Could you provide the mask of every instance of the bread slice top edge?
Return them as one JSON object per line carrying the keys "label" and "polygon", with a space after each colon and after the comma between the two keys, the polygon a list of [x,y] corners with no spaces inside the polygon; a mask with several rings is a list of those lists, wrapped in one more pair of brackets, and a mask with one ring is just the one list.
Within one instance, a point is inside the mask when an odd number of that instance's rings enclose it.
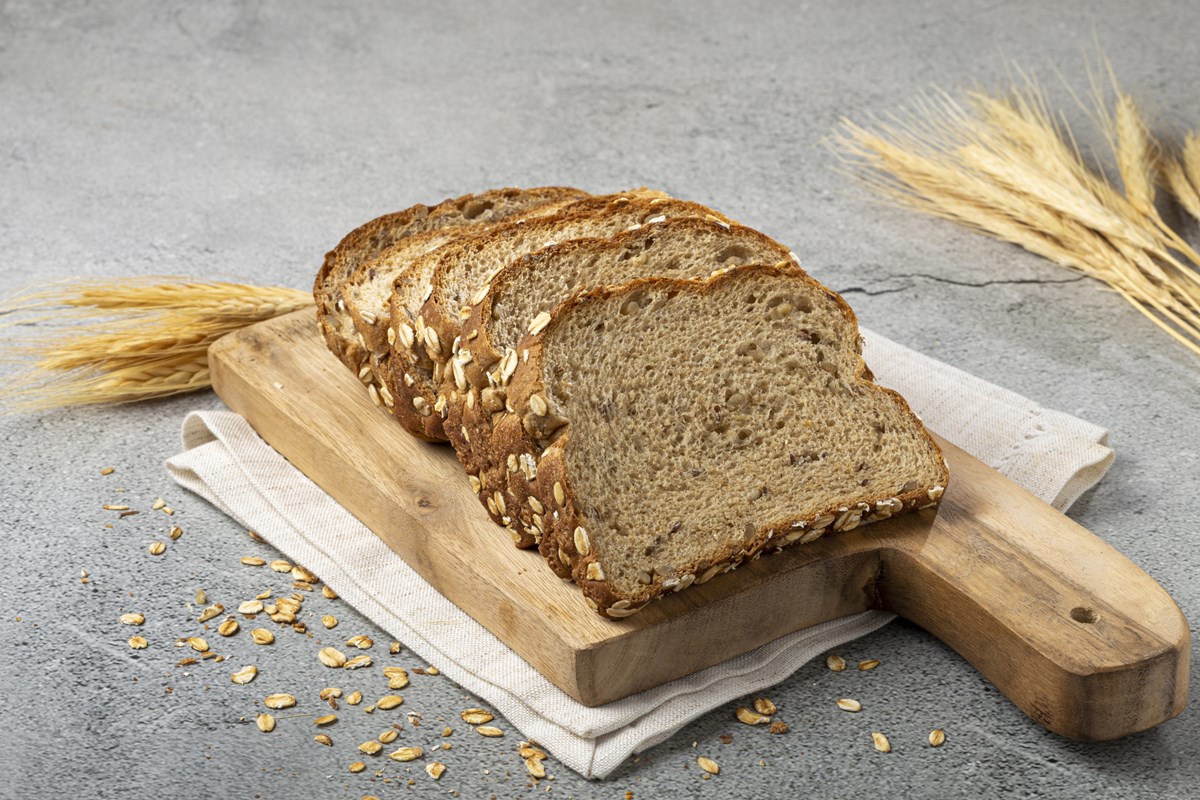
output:
{"label": "bread slice top edge", "polygon": [[[712,218],[675,217],[606,238],[577,239],[555,244],[506,264],[490,283],[462,325],[464,341],[460,348],[469,355],[467,375],[475,386],[487,385],[481,374],[495,365],[507,352],[515,350],[523,334],[540,329],[558,305],[577,293],[621,285],[640,278],[657,277],[703,278],[720,269],[747,264],[772,264],[789,261],[799,266],[798,258],[789,248],[753,228]],[[688,257],[706,254],[688,253],[683,259],[661,254],[655,248],[671,247],[681,236],[725,240],[726,252],[715,254],[711,269],[704,273],[682,274]],[[569,289],[556,291],[548,286],[553,270],[562,268],[573,260],[592,262],[575,268],[578,279]],[[510,305],[537,305],[518,315]],[[621,260],[616,269],[608,267],[614,256]]]}
{"label": "bread slice top edge", "polygon": [[356,332],[341,302],[340,287],[358,266],[376,256],[393,243],[407,236],[487,216],[492,208],[510,198],[531,193],[546,197],[586,196],[586,192],[570,187],[549,186],[526,189],[511,187],[467,194],[444,200],[432,206],[419,203],[402,210],[375,218],[347,233],[332,250],[327,253],[315,278],[313,292],[317,307],[318,324],[330,350],[352,369],[357,369],[362,359],[362,352],[356,340]]}

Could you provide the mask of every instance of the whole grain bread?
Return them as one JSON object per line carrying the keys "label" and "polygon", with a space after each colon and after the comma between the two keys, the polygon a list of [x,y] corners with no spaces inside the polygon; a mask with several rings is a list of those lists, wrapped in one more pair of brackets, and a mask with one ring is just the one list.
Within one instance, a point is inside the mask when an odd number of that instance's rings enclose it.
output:
{"label": "whole grain bread", "polygon": [[535,479],[515,476],[546,528],[539,549],[553,567],[569,573],[601,614],[615,618],[629,616],[654,598],[708,580],[762,554],[901,513],[937,505],[949,476],[939,449],[899,395],[875,384],[864,364],[856,318],[844,301],[796,267],[749,265],[698,280],[652,278],[578,295],[559,306],[541,331],[525,337],[519,345],[522,354],[507,387],[512,423],[495,432],[494,445],[502,455],[531,461]]}
{"label": "whole grain bread", "polygon": [[[395,280],[420,257],[463,235],[477,235],[504,223],[476,221],[468,225],[456,225],[406,237],[394,243],[377,256],[360,265],[341,287],[342,308],[348,314],[357,333],[356,344],[362,350],[363,360],[358,370],[358,378],[365,384],[376,403],[394,415],[394,400],[388,388],[389,382],[387,378],[392,350],[391,333],[391,297]],[[508,201],[503,210],[504,215],[512,214],[521,219],[551,215],[580,201],[574,196],[547,201],[539,192],[529,192]],[[414,435],[423,436],[423,429],[410,430]],[[512,220],[513,216],[503,216],[502,220]]]}
{"label": "whole grain bread", "polygon": [[499,272],[462,326],[462,342],[449,371],[454,387],[443,383],[442,396],[446,398],[447,418],[444,429],[493,520],[508,527],[518,547],[531,547],[542,537],[534,512],[522,497],[503,493],[510,477],[521,475],[531,480],[529,460],[499,459],[491,441],[494,427],[504,418],[504,388],[494,368],[505,357],[518,358],[517,346],[520,338],[547,323],[553,308],[577,292],[653,276],[691,278],[708,276],[715,271],[752,263],[773,263],[795,259],[787,247],[752,229],[715,220],[681,217],[642,226],[607,239],[580,239],[557,244],[511,262]]}
{"label": "whole grain bread", "polygon": [[542,187],[533,189],[504,188],[446,200],[434,206],[416,204],[404,210],[379,217],[357,228],[345,236],[334,249],[327,254],[314,282],[314,297],[317,306],[318,324],[329,349],[349,368],[357,373],[366,362],[366,355],[340,295],[340,288],[359,266],[403,238],[429,231],[496,221],[511,216],[531,203],[586,196],[586,192],[566,187]]}
{"label": "whole grain bread", "polygon": [[[418,259],[395,281],[392,297],[392,337],[394,341],[387,387],[395,405],[394,416],[409,430],[428,440],[447,441],[443,425],[446,413],[445,404],[437,395],[448,360],[457,349],[461,323],[460,306],[445,314],[434,300],[445,295],[463,300],[461,286],[475,281],[466,294],[471,295],[507,262],[558,241],[589,236],[608,236],[654,219],[678,216],[713,216],[725,220],[710,209],[643,189],[626,193],[588,198],[570,206],[570,212],[532,220],[508,222],[480,235],[460,238]],[[440,276],[447,276],[449,291],[438,290]]]}

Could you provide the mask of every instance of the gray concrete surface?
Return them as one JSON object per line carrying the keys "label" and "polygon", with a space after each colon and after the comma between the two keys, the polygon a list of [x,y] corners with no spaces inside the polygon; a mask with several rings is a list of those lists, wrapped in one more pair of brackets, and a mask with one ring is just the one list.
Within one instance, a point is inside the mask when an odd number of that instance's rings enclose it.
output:
{"label": "gray concrete surface", "polygon": [[[1200,619],[1196,502],[1200,457],[1200,360],[1170,342],[1116,296],[1017,250],[935,221],[873,205],[835,173],[822,143],[839,117],[893,111],[922,89],[1002,81],[1011,61],[1046,75],[1073,122],[1086,122],[1052,77],[1055,70],[1086,91],[1085,57],[1099,40],[1122,78],[1171,132],[1200,122],[1200,13],[1194,3],[782,2],[295,3],[0,2],[0,247],[4,290],[66,276],[170,273],[307,287],[322,254],[348,230],[382,211],[503,184],[565,183],[602,191],[646,183],[715,206],[792,244],[818,278],[846,292],[866,325],[954,365],[1110,428],[1119,458],[1105,482],[1077,504],[1071,515],[1128,555],[1170,590],[1190,619]],[[1065,741],[1034,725],[955,654],[915,627],[900,623],[842,650],[848,658],[879,657],[884,665],[872,675],[835,675],[814,663],[771,692],[793,731],[777,737],[735,723],[732,704],[709,714],[600,783],[588,783],[550,760],[552,780],[530,787],[514,752],[516,732],[499,741],[469,735],[455,713],[475,701],[443,677],[414,675],[405,707],[425,715],[402,739],[435,745],[444,722],[456,728],[441,782],[389,761],[378,766],[386,779],[346,773],[355,744],[384,729],[380,715],[348,714],[330,731],[335,747],[317,745],[306,713],[266,737],[253,728],[253,698],[283,689],[310,699],[329,679],[305,638],[290,634],[270,648],[220,641],[231,662],[179,668],[173,638],[196,630],[191,597],[198,586],[228,605],[284,580],[238,564],[240,555],[270,553],[212,508],[172,487],[160,463],[176,450],[184,412],[220,404],[208,394],[131,407],[0,418],[4,480],[0,593],[0,798],[45,798],[464,796],[638,797],[1195,797],[1200,783],[1200,724],[1194,709],[1156,730],[1104,745]],[[343,604],[316,598],[309,610],[341,617],[338,633],[384,636]],[[151,512],[111,522],[101,503],[123,501],[143,509],[161,494],[179,511],[172,521]],[[119,613],[144,612],[150,650],[130,652]],[[230,685],[227,667],[252,659],[264,672],[250,688]],[[161,558],[145,550],[174,521],[186,532]],[[844,715],[828,702],[844,692],[859,697],[869,711]],[[703,782],[693,760],[703,753],[721,762],[721,776]],[[869,730],[887,730],[896,751],[883,757],[870,749]],[[949,734],[939,751],[921,744],[933,726]],[[387,660],[420,667],[409,652]],[[374,683],[343,679],[346,690]]]}

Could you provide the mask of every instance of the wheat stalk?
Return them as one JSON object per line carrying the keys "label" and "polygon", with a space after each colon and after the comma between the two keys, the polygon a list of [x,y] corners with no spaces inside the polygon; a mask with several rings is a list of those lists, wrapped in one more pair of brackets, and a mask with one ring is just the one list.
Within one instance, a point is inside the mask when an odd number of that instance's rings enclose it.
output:
{"label": "wheat stalk", "polygon": [[11,334],[0,346],[0,360],[19,363],[26,367],[0,388],[0,401],[8,411],[25,411],[80,405],[129,402],[204,389],[211,385],[207,356],[208,346],[224,335],[244,326],[312,305],[312,295],[301,290],[159,277],[102,281],[66,281],[18,294],[0,303],[0,328]]}
{"label": "wheat stalk", "polygon": [[1113,82],[1116,97],[1111,107],[1101,102],[1101,125],[1111,144],[1125,191],[1119,191],[1083,159],[1067,125],[1052,111],[1042,88],[1028,78],[999,95],[974,90],[962,105],[943,94],[917,101],[914,111],[877,124],[872,131],[845,119],[834,145],[844,170],[887,202],[951,220],[1013,244],[1107,284],[1171,336],[1200,356],[1200,256],[1163,220],[1156,207],[1156,184],[1162,183],[1186,207],[1200,208],[1200,139],[1189,137],[1178,160],[1164,153],[1134,101]]}

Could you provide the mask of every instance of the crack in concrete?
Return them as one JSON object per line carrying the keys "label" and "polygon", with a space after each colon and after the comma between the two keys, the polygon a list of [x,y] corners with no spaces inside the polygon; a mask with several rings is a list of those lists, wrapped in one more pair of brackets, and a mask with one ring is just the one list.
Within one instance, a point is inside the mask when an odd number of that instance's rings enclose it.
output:
{"label": "crack in concrete", "polygon": [[[1087,279],[1084,275],[1058,280],[1033,278],[1011,279],[997,279],[976,283],[951,279],[923,273],[909,273],[885,276],[879,283],[884,283],[895,280],[903,280],[922,279],[961,287],[980,288],[996,285],[1021,285],[1025,284],[1048,285],[1058,285],[1075,283]],[[907,283],[898,287],[873,290],[869,287],[855,286],[837,290],[839,294],[861,294],[873,296],[902,292],[914,287],[912,283]]]}

